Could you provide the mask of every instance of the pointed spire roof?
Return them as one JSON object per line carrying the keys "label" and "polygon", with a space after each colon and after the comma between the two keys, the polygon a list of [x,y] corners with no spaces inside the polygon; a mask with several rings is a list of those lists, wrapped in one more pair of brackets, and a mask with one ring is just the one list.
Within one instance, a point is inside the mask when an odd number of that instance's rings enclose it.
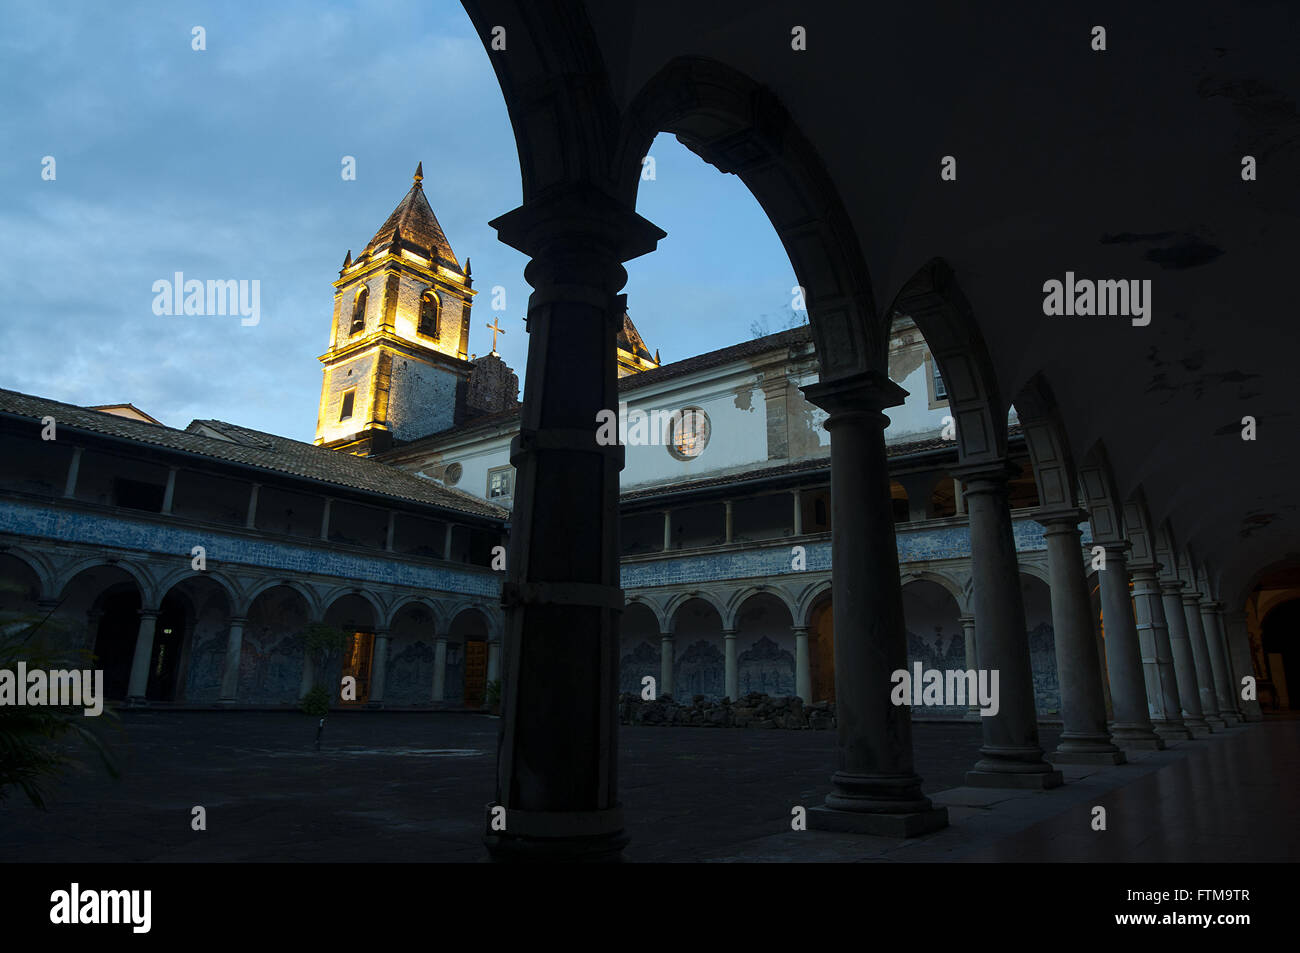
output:
{"label": "pointed spire roof", "polygon": [[421,183],[423,178],[422,161],[417,167],[411,188],[364,249],[363,255],[388,246],[399,236],[404,245],[432,250],[433,257],[460,272],[461,268],[433,211],[424,195]]}
{"label": "pointed spire roof", "polygon": [[638,331],[626,311],[622,319],[622,326],[616,337],[617,348],[627,351],[640,359],[647,361],[652,360],[650,353]]}

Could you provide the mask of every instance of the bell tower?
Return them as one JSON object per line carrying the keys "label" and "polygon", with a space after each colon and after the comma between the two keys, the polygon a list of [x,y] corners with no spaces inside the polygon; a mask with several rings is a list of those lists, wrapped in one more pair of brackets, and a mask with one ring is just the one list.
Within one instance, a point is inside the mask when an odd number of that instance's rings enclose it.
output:
{"label": "bell tower", "polygon": [[462,269],[424,194],[422,163],[418,164],[410,190],[355,260],[349,250],[335,285],[333,317],[329,350],[319,358],[325,368],[314,443],[366,456],[455,425],[458,396],[473,367],[466,359],[472,301],[475,294],[468,260]]}

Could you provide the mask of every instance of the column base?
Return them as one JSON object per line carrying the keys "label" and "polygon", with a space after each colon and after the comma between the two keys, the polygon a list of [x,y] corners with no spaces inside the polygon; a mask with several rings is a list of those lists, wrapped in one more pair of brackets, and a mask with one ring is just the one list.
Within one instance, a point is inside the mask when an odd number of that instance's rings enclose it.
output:
{"label": "column base", "polygon": [[1194,739],[1206,737],[1210,736],[1213,732],[1209,725],[1204,723],[1196,724],[1185,723],[1188,730]]}
{"label": "column base", "polygon": [[946,808],[933,808],[907,813],[896,814],[835,809],[825,806],[817,806],[809,809],[807,813],[808,829],[813,830],[863,834],[903,839],[933,832],[948,827],[948,813]]}
{"label": "column base", "polygon": [[624,830],[621,807],[598,811],[539,812],[508,810],[505,815],[506,830],[493,830],[493,811],[498,805],[485,805],[488,819],[488,830],[483,841],[493,862],[530,863],[609,863],[622,861],[621,852],[630,841]]}
{"label": "column base", "polygon": [[1204,720],[1209,727],[1214,731],[1222,731],[1227,727],[1226,722],[1216,714],[1212,715],[1208,714],[1204,716]]}
{"label": "column base", "polygon": [[1112,747],[1113,750],[1080,750],[1058,749],[1046,756],[1046,760],[1054,764],[1087,765],[1115,765],[1127,763],[1127,759],[1123,751]]}
{"label": "column base", "polygon": [[380,700],[378,701],[368,701],[365,706],[366,709],[373,710],[384,709],[384,702]]}
{"label": "column base", "polygon": [[1242,719],[1235,713],[1228,713],[1220,712],[1220,716],[1224,721],[1226,725],[1231,726],[1237,725],[1242,723]]}
{"label": "column base", "polygon": [[1168,741],[1191,740],[1193,736],[1190,730],[1183,724],[1164,723],[1155,725],[1155,732],[1160,738]]}
{"label": "column base", "polygon": [[1116,737],[1115,742],[1120,748],[1127,751],[1154,750],[1165,750],[1166,746],[1163,740],[1158,737],[1134,737],[1130,738]]}
{"label": "column base", "polygon": [[125,709],[134,709],[147,708],[150,704],[147,698],[140,696],[128,696],[124,701],[122,707]]}
{"label": "column base", "polygon": [[981,761],[974,770],[966,772],[964,782],[965,786],[980,787],[1046,790],[1064,785],[1063,773],[1052,769],[1045,762],[1043,766],[1044,770],[1032,772],[1010,772],[999,770],[981,770],[979,766],[985,763]]}
{"label": "column base", "polygon": [[215,703],[215,707],[220,708],[229,708],[238,704],[238,699],[221,698]]}

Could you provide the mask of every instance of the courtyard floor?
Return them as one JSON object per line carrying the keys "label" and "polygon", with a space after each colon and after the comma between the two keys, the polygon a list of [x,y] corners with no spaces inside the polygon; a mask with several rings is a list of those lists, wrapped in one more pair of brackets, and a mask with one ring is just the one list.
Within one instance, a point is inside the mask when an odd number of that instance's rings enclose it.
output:
{"label": "courtyard floor", "polygon": [[[1060,860],[1235,861],[1300,859],[1300,832],[1294,822],[1294,793],[1300,776],[1300,721],[1268,721],[1156,752],[1135,753],[1128,765],[1106,768],[1064,767],[1067,785],[1049,792],[962,788],[964,774],[978,758],[979,724],[914,723],[915,760],[927,794],[950,809],[950,828],[908,841],[790,829],[791,807],[821,804],[835,763],[835,732],[623,727],[619,784],[631,842],[624,855],[631,861]],[[71,777],[55,788],[49,812],[36,811],[16,792],[0,804],[0,862],[146,861],[471,862],[483,860],[484,812],[494,789],[497,719],[482,715],[345,712],[329,717],[320,751],[313,750],[317,720],[301,714],[242,712],[124,712],[117,744],[125,770],[117,782],[97,770]],[[1092,831],[1092,807],[1107,807],[1108,830]],[[207,831],[191,830],[193,807],[206,808]],[[1041,741],[1051,751],[1057,731],[1044,727]]]}

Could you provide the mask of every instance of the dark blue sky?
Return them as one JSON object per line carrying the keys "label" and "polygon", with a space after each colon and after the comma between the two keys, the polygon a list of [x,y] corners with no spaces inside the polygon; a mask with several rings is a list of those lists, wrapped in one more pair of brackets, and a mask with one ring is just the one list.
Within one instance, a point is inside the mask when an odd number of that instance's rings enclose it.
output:
{"label": "dark blue sky", "polygon": [[[518,161],[505,107],[486,53],[458,2],[434,3],[45,3],[10,6],[0,42],[0,249],[7,294],[0,329],[0,386],[83,405],[130,401],[173,427],[207,416],[310,441],[322,374],[317,358],[328,345],[334,279],[348,248],[359,252],[408,189],[416,162],[423,160],[426,193],[459,259],[471,258],[477,290],[469,350],[489,350],[492,286],[508,290],[499,353],[524,377],[525,257],[499,243],[486,222],[520,204]],[[671,361],[747,339],[756,320],[776,331],[788,323],[793,272],[774,232],[741,181],[709,168],[667,135],[653,145],[657,179],[642,183],[638,211],[670,234],[657,253],[628,264],[629,311],[652,351]],[[245,328],[235,316],[154,316],[152,285],[179,270],[188,278],[261,280],[261,324]],[[356,181],[340,177],[344,155],[356,157]],[[206,51],[190,48],[195,25],[206,29]],[[42,158],[55,157],[57,179],[42,180]]]}

